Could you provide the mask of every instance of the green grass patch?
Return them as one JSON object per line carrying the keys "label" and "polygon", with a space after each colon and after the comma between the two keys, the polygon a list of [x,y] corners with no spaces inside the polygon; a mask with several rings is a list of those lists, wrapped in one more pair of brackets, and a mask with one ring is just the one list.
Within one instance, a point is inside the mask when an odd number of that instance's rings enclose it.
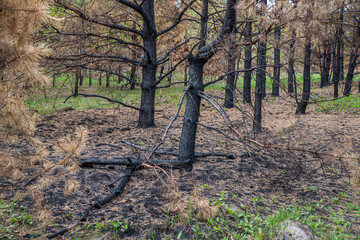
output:
{"label": "green grass patch", "polygon": [[[262,198],[254,198],[253,202],[256,207],[257,211],[252,210],[249,206],[241,204],[237,210],[233,209],[225,202],[229,193],[222,193],[221,197],[210,204],[221,207],[219,213],[215,218],[207,218],[204,222],[194,219],[195,213],[191,214],[189,218],[185,221],[170,213],[168,218],[164,222],[165,229],[153,229],[147,237],[148,240],[159,239],[233,239],[239,240],[246,239],[274,239],[278,230],[279,223],[287,219],[300,222],[308,226],[322,239],[360,239],[352,233],[352,225],[351,221],[347,220],[343,210],[336,210],[334,206],[340,203],[336,203],[325,204],[324,199],[316,203],[301,203],[291,206],[283,206],[273,215],[267,215],[269,209],[262,204]],[[349,214],[356,215],[359,209],[359,205],[352,203],[345,206]]]}
{"label": "green grass patch", "polygon": [[348,97],[344,97],[331,101],[326,101],[315,105],[315,111],[319,112],[328,113],[346,112],[347,113],[360,113],[360,94],[353,94],[355,95],[351,95]]}

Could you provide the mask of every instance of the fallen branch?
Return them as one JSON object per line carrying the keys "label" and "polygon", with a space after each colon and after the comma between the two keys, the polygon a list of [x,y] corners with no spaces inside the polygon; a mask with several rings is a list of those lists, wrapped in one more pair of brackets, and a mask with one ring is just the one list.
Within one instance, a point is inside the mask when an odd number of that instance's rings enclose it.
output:
{"label": "fallen branch", "polygon": [[[208,153],[195,153],[195,157],[205,157],[212,156],[225,157],[229,159],[235,159],[235,157],[233,154],[221,153],[210,152]],[[122,139],[120,139],[121,142],[130,146],[141,150],[146,151],[152,152],[153,150],[139,146],[139,145],[134,144]],[[180,154],[176,152],[171,152],[155,150],[154,153],[159,154],[175,156],[177,156]],[[96,145],[97,146],[108,146],[122,149],[122,147],[117,145],[104,143],[101,143]]]}
{"label": "fallen branch", "polygon": [[78,95],[78,96],[89,97],[99,98],[104,99],[112,103],[117,103],[125,107],[131,108],[136,110],[141,111],[141,109],[137,107],[130,105],[127,104],[120,101],[111,99],[104,96],[99,95],[95,95],[81,94],[80,93],[76,95],[74,94],[69,96],[65,99],[64,103],[66,103],[69,98],[74,97]]}
{"label": "fallen branch", "polygon": [[[96,164],[103,165],[127,165],[125,166],[139,165],[143,163],[143,162],[137,159],[128,158],[124,158],[104,159],[90,158],[88,159],[81,159],[80,162],[82,167],[86,167],[90,165]],[[152,160],[147,162],[150,165],[156,165],[161,167],[164,166],[178,167],[185,166],[191,163],[189,162],[191,161],[170,160]]]}
{"label": "fallen branch", "polygon": [[132,175],[132,174],[139,165],[134,163],[132,165],[127,167],[124,173],[124,177],[122,178],[121,179],[118,184],[111,192],[108,196],[101,200],[99,200],[97,201],[86,210],[83,216],[80,220],[81,221],[85,221],[87,218],[90,212],[94,209],[99,209],[104,205],[111,201],[114,198],[119,195],[123,192],[125,186],[130,179],[130,178]]}

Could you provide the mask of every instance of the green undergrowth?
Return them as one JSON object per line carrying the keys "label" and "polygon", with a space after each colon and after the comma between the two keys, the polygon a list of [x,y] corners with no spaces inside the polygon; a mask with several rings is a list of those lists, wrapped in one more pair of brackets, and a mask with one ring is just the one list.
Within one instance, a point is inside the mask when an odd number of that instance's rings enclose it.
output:
{"label": "green undergrowth", "polygon": [[[118,104],[114,104],[102,99],[97,98],[73,97],[64,102],[67,97],[73,94],[73,87],[75,83],[74,77],[70,74],[56,75],[55,86],[49,85],[48,87],[40,89],[37,88],[32,90],[32,94],[26,100],[27,105],[31,110],[40,114],[46,114],[71,108],[80,110],[94,108],[113,108],[118,106]],[[110,85],[109,89],[105,87],[105,78],[102,79],[102,86],[99,86],[98,79],[93,77],[92,82],[92,86],[89,86],[89,80],[86,76],[83,81],[83,85],[79,87],[79,93],[98,95],[104,96],[116,100],[138,107],[140,106],[141,93],[138,88],[134,90],[129,90],[127,84],[123,81],[119,83],[116,77],[111,77]],[[162,88],[157,90],[156,97],[156,108],[158,108],[165,104],[170,104],[176,107],[180,99],[185,88],[184,84],[177,84],[167,88]],[[223,91],[225,88],[225,82],[222,80],[205,88],[205,90],[218,90]],[[183,74],[175,74],[172,79],[173,82],[183,81]],[[237,88],[241,91],[243,87],[243,81],[242,77],[238,77],[237,84]],[[272,81],[268,76],[266,84],[268,89],[271,89]],[[205,77],[203,82],[208,82],[214,80],[216,77]],[[282,78],[280,83],[286,84],[287,79]],[[252,88],[255,89],[255,78],[252,81]],[[165,81],[159,86],[169,84]],[[298,81],[301,81],[301,76],[298,76]]]}
{"label": "green undergrowth", "polygon": [[256,211],[252,210],[249,206],[241,204],[235,210],[226,203],[227,193],[222,193],[221,197],[210,204],[219,206],[219,214],[213,218],[208,218],[204,221],[194,220],[195,213],[190,214],[190,217],[186,220],[182,220],[176,215],[169,213],[169,217],[163,221],[165,228],[160,227],[150,231],[146,238],[147,240],[164,239],[220,239],[224,240],[231,239],[237,240],[244,239],[274,239],[277,234],[278,224],[287,219],[300,222],[306,225],[312,229],[320,239],[355,239],[359,240],[360,238],[353,233],[353,225],[351,221],[347,220],[348,214],[356,218],[360,217],[360,208],[358,204],[345,202],[339,196],[337,202],[331,201],[327,204],[323,199],[316,203],[301,203],[299,200],[298,204],[290,206],[279,206],[279,210],[273,215],[267,215],[270,209],[262,204],[263,199],[254,197],[253,202],[256,207]]}
{"label": "green undergrowth", "polygon": [[22,239],[25,232],[32,232],[36,229],[36,225],[33,220],[33,216],[28,212],[26,207],[22,203],[22,199],[18,199],[11,201],[6,201],[0,200],[0,239]]}
{"label": "green undergrowth", "polygon": [[[315,111],[319,112],[328,113],[346,112],[347,113],[360,113],[360,94],[353,94],[355,95],[351,95],[348,97],[342,97],[338,99],[331,101],[326,101],[315,104]],[[319,102],[323,99],[318,99]]]}

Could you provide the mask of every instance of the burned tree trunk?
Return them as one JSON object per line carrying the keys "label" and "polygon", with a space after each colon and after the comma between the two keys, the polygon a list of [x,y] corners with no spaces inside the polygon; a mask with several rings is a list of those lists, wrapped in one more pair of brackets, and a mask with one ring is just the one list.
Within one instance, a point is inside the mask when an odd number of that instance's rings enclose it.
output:
{"label": "burned tree trunk", "polygon": [[[217,45],[221,43],[227,35],[231,33],[234,29],[236,12],[235,10],[236,0],[228,0],[222,28],[220,32],[216,38],[208,44],[206,44],[205,39],[201,39],[201,47],[195,56],[191,55],[188,57],[189,65],[189,88],[188,92],[182,131],[180,140],[179,153],[179,161],[189,161],[193,162],[195,158],[195,145],[197,125],[200,113],[200,104],[201,100],[200,93],[204,89],[203,80],[203,70],[206,63],[217,51]],[[201,26],[201,35],[203,36],[204,30],[206,27],[207,22],[203,22]],[[206,9],[208,0],[203,0],[204,6]],[[191,164],[187,170],[192,170],[192,164]]]}
{"label": "burned tree trunk", "polygon": [[[342,25],[338,27],[336,37],[336,65],[334,69],[334,80],[333,78],[334,86],[334,98],[338,98],[338,85],[340,80],[341,62],[341,49],[343,34]],[[340,12],[340,23],[342,23],[344,15],[343,14],[343,9],[341,9]]]}
{"label": "burned tree trunk", "polygon": [[203,69],[208,59],[198,58],[192,55],[188,57],[189,65],[189,80],[188,85],[190,86],[187,95],[187,99],[185,111],[179,149],[179,160],[185,161],[189,159],[192,163],[195,159],[195,143],[198,119],[200,114],[200,106],[201,98],[198,93],[204,89],[203,84]]}
{"label": "burned tree trunk", "polygon": [[79,70],[76,70],[75,76],[75,80],[74,93],[73,95],[76,97],[78,96],[79,92],[79,81],[80,77]]}
{"label": "burned tree trunk", "polygon": [[[235,73],[236,61],[236,57],[235,48],[231,47],[229,52],[228,53],[228,66],[227,70],[229,74],[227,76],[226,81],[225,96],[224,107],[227,108],[233,108],[234,106],[234,91],[236,86],[235,85]],[[236,36],[230,36],[230,44],[233,45],[235,44],[235,40],[234,37]]]}
{"label": "burned tree trunk", "polygon": [[141,94],[141,103],[138,124],[139,127],[150,127],[155,126],[154,120],[155,102],[156,81],[157,63],[157,43],[156,45],[157,34],[155,25],[154,6],[154,0],[144,0],[142,7],[147,16],[148,22],[144,23],[144,32],[143,36],[144,46],[147,51],[144,58],[143,63],[142,73]]}
{"label": "burned tree trunk", "polygon": [[281,31],[280,27],[276,27],[274,32],[275,38],[274,58],[273,78],[272,91],[272,96],[276,97],[279,96],[280,78],[280,67],[281,69],[280,62],[280,41]]}
{"label": "burned tree trunk", "polygon": [[250,70],[252,66],[252,43],[251,45],[252,37],[252,23],[247,21],[246,25],[245,36],[245,40],[248,44],[245,47],[245,52],[244,69],[249,71],[245,71],[244,73],[243,94],[243,102],[246,103],[251,103],[251,79],[252,71]]}
{"label": "burned tree trunk", "polygon": [[[262,114],[262,101],[265,97],[266,92],[265,87],[266,89],[266,40],[267,39],[263,38],[259,40],[257,51],[257,65],[256,76],[255,99],[255,104],[253,124],[253,131],[257,133],[261,132],[262,126],[261,128]],[[267,0],[262,0],[262,4],[261,8],[265,8],[267,4]],[[260,29],[264,30],[262,26],[263,24],[264,23],[259,23],[260,25]]]}
{"label": "burned tree trunk", "polygon": [[296,35],[296,31],[294,28],[292,31],[292,37],[290,45],[289,66],[288,64],[288,91],[289,93],[293,93],[294,91],[294,84],[296,80],[295,77],[294,65],[295,57],[295,51]]}
{"label": "burned tree trunk", "polygon": [[[347,74],[346,79],[344,93],[342,93],[346,96],[348,96],[351,94],[352,82],[354,74],[355,69],[357,64],[357,60],[359,56],[359,53],[358,53],[360,45],[360,22],[358,22],[358,26],[354,29],[353,34],[352,45],[352,52],[351,50],[349,65]],[[360,81],[359,83],[359,93],[360,91]]]}
{"label": "burned tree trunk", "polygon": [[311,82],[311,41],[310,37],[307,37],[306,41],[305,50],[304,62],[303,81],[303,91],[301,101],[300,101],[296,110],[296,114],[305,114],[308,103],[310,98]]}

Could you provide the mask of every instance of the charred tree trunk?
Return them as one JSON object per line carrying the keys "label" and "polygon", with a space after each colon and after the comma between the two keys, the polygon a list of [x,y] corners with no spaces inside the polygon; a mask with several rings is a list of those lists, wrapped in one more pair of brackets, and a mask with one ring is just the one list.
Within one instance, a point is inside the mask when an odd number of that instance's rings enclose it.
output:
{"label": "charred tree trunk", "polygon": [[77,97],[79,93],[79,81],[80,77],[79,70],[76,70],[75,77],[75,78],[74,95],[73,93],[74,97]]}
{"label": "charred tree trunk", "polygon": [[280,77],[280,50],[279,46],[280,44],[280,40],[281,32],[280,27],[276,27],[274,32],[275,38],[276,44],[275,42],[274,57],[274,66],[272,91],[272,96],[277,97],[275,96],[279,96]]}
{"label": "charred tree trunk", "polygon": [[[259,133],[262,129],[261,125],[262,117],[262,101],[265,97],[266,92],[265,87],[266,89],[266,39],[260,39],[257,50],[257,65],[256,76],[255,99],[255,107],[254,111],[253,130],[255,133]],[[267,5],[267,0],[262,0],[262,5]],[[263,26],[262,28],[263,23],[260,23],[260,28],[263,32]],[[263,8],[264,6],[260,7]]]}
{"label": "charred tree trunk", "polygon": [[102,73],[99,73],[98,83],[100,87],[102,84]]}
{"label": "charred tree trunk", "polygon": [[303,81],[303,89],[301,101],[300,101],[296,110],[296,114],[305,114],[308,103],[310,98],[311,84],[311,41],[310,37],[307,37],[306,41],[305,50],[304,62]]}
{"label": "charred tree trunk", "polygon": [[[359,53],[358,53],[360,45],[360,22],[358,22],[358,25],[356,29],[354,29],[353,36],[352,44],[353,46],[350,56],[350,58],[348,70],[346,78],[346,79],[345,87],[343,95],[348,96],[351,94],[352,82],[354,74],[354,73],[357,63],[356,63],[359,56]],[[360,81],[359,83],[359,93],[360,91]]]}
{"label": "charred tree trunk", "polygon": [[83,84],[83,80],[84,76],[81,70],[79,72],[79,86],[82,86]]}
{"label": "charred tree trunk", "polygon": [[88,75],[89,81],[89,85],[91,88],[92,84],[92,73],[90,69],[89,70]]}
{"label": "charred tree trunk", "polygon": [[[233,108],[234,106],[234,91],[236,86],[235,85],[235,73],[236,61],[236,57],[235,48],[231,47],[229,52],[228,53],[228,64],[227,73],[231,72],[231,73],[227,75],[226,81],[225,96],[224,107],[227,108]],[[236,36],[230,36],[230,44],[233,45],[235,44],[235,40],[234,37]]]}
{"label": "charred tree trunk", "polygon": [[200,106],[201,98],[198,93],[204,89],[203,84],[203,68],[207,61],[206,59],[200,59],[193,56],[188,57],[189,65],[189,90],[187,94],[187,99],[185,111],[179,149],[179,160],[185,161],[189,159],[192,163],[195,159],[195,144],[197,127],[197,123],[199,118],[200,112]]}
{"label": "charred tree trunk", "polygon": [[293,93],[294,91],[294,83],[296,80],[295,78],[294,80],[295,74],[294,67],[295,55],[295,51],[296,35],[296,31],[294,28],[292,31],[292,37],[290,45],[289,66],[288,64],[288,91],[289,93]]}
{"label": "charred tree trunk", "polygon": [[[245,36],[245,41],[249,44],[245,46],[245,55],[244,66],[245,70],[247,69],[251,69],[252,67],[252,43],[251,45],[252,37],[252,23],[247,21],[246,25]],[[251,103],[251,84],[252,72],[253,71],[249,70],[244,72],[243,94],[243,102],[246,103]]]}
{"label": "charred tree trunk", "polygon": [[53,73],[53,77],[52,86],[54,89],[56,80],[56,75],[57,74]]}
{"label": "charred tree trunk", "polygon": [[[217,44],[221,43],[226,36],[231,33],[235,25],[235,16],[236,12],[235,10],[236,0],[227,0],[227,6],[222,28],[215,40],[208,44],[207,45],[204,38],[201,39],[201,44],[202,46],[196,56],[190,55],[188,59],[189,65],[189,82],[185,112],[181,137],[180,139],[179,154],[179,160],[184,161],[190,160],[192,163],[195,159],[195,145],[197,125],[200,113],[200,105],[201,99],[199,92],[204,90],[203,79],[203,70],[206,63],[216,52]],[[201,27],[201,36],[204,37],[206,36],[204,29],[206,28],[207,22],[203,21]],[[203,0],[204,8],[207,8],[208,4],[208,0]],[[188,170],[192,170],[192,164],[191,164]]]}
{"label": "charred tree trunk", "polygon": [[144,34],[143,38],[144,46],[147,51],[144,58],[142,72],[141,95],[141,103],[138,124],[139,127],[143,127],[145,128],[155,126],[154,120],[155,102],[156,79],[157,67],[157,52],[156,54],[157,46],[156,42],[157,34],[155,25],[154,6],[154,0],[144,0],[142,7],[148,18],[148,23],[144,25]]}
{"label": "charred tree trunk", "polygon": [[321,68],[322,68],[321,75],[321,79],[320,88],[330,85],[330,75],[331,57],[331,44],[330,44],[327,42],[325,42],[324,45],[324,49],[323,60]]}
{"label": "charred tree trunk", "polygon": [[[338,85],[340,80],[341,62],[341,49],[343,34],[342,30],[342,26],[341,24],[338,28],[337,32],[336,41],[336,65],[334,69],[334,81],[333,79],[334,85],[334,98],[338,98]],[[343,14],[343,9],[341,9],[340,12],[340,24],[341,22],[342,24],[344,15]]]}
{"label": "charred tree trunk", "polygon": [[110,70],[109,68],[106,72],[106,88],[109,88],[110,86]]}

